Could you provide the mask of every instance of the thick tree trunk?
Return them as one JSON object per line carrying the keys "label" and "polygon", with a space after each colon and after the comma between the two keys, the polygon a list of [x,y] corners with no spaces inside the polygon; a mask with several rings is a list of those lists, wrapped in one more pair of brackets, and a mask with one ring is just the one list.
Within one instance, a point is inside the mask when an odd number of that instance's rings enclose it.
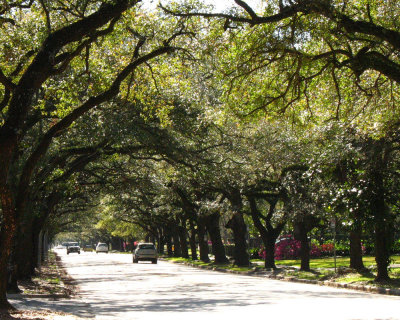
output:
{"label": "thick tree trunk", "polygon": [[247,227],[244,220],[242,210],[243,203],[242,200],[242,196],[239,189],[234,189],[228,194],[228,198],[231,204],[232,209],[233,213],[232,218],[228,222],[226,226],[232,230],[235,244],[234,249],[234,260],[236,265],[241,266],[250,266],[250,258],[247,249],[247,244],[246,240],[247,232]]}
{"label": "thick tree trunk", "polygon": [[187,242],[188,234],[187,236],[186,222],[184,219],[181,226],[178,226],[179,236],[180,243],[181,249],[181,256],[184,258],[189,258],[188,246]]}
{"label": "thick tree trunk", "polygon": [[210,262],[209,255],[209,251],[208,244],[206,240],[206,227],[204,219],[204,217],[199,217],[198,220],[198,230],[197,228],[198,233],[198,237],[200,254],[200,260],[207,263]]}
{"label": "thick tree trunk", "polygon": [[377,264],[377,275],[375,279],[377,281],[386,281],[390,279],[388,272],[388,269],[390,261],[390,249],[392,242],[391,237],[392,239],[392,231],[390,226],[386,225],[386,221],[376,221],[375,226],[375,260]]}
{"label": "thick tree trunk", "polygon": [[178,229],[179,228],[175,228],[175,231],[177,232],[173,232],[172,236],[173,240],[173,245],[174,247],[173,252],[174,257],[181,257],[182,255],[180,240],[178,232],[177,233]]}
{"label": "thick tree trunk", "polygon": [[164,236],[166,237],[167,249],[167,253],[168,257],[172,257],[173,255],[173,247],[171,237],[171,235],[167,234]]}
{"label": "thick tree trunk", "polygon": [[249,255],[247,251],[247,245],[246,240],[247,228],[242,213],[236,210],[227,225],[228,228],[232,229],[234,238],[235,245],[234,250],[234,261],[237,266],[249,266],[250,262]]}
{"label": "thick tree trunk", "polygon": [[300,270],[303,271],[310,271],[310,245],[308,237],[308,231],[312,229],[306,225],[308,224],[304,221],[305,220],[297,222],[295,235],[297,240],[301,242],[300,254],[301,260],[301,265]]}
{"label": "thick tree trunk", "polygon": [[15,260],[15,245],[14,248],[10,256],[8,267],[8,274],[7,289],[7,293],[11,293],[13,294],[22,292],[23,291],[19,289],[17,279],[18,281],[18,265]]}
{"label": "thick tree trunk", "polygon": [[275,260],[275,244],[277,237],[267,237],[265,240],[263,237],[263,241],[265,248],[266,252],[265,261],[265,268],[271,268],[276,269]]}
{"label": "thick tree trunk", "polygon": [[220,216],[218,212],[207,216],[206,221],[206,226],[212,243],[212,247],[213,253],[215,257],[215,263],[220,264],[224,264],[229,262],[226,256],[224,244],[223,244],[221,235],[219,221],[220,223]]}
{"label": "thick tree trunk", "polygon": [[193,223],[191,220],[190,225],[190,235],[189,240],[191,251],[191,259],[193,260],[197,260],[198,258],[197,253],[196,236],[196,231]]}
{"label": "thick tree trunk", "polygon": [[164,236],[162,232],[162,229],[159,228],[158,231],[158,253],[161,255],[163,255],[165,250],[164,251],[165,241]]}
{"label": "thick tree trunk", "polygon": [[31,230],[23,229],[27,231],[21,234],[27,237],[19,237],[17,244],[18,248],[16,248],[16,261],[18,273],[18,279],[30,279],[33,274],[34,267],[35,263],[35,258],[34,254],[35,252],[33,240],[33,236]]}
{"label": "thick tree trunk", "polygon": [[366,269],[363,263],[362,254],[361,232],[361,228],[354,228],[356,229],[350,231],[350,268],[356,269],[358,271],[363,271]]}
{"label": "thick tree trunk", "polygon": [[17,225],[17,221],[15,211],[13,204],[13,200],[11,192],[5,184],[0,186],[0,194],[1,198],[3,219],[2,222],[2,231],[0,234],[1,238],[0,239],[0,310],[9,310],[14,308],[9,304],[7,298],[8,267],[9,260],[13,246],[16,233]]}
{"label": "thick tree trunk", "polygon": [[310,271],[310,246],[307,235],[306,233],[301,239],[301,247],[300,251],[301,259],[301,266],[300,270],[303,271]]}
{"label": "thick tree trunk", "polygon": [[388,272],[388,269],[390,261],[390,250],[393,243],[393,233],[392,220],[390,210],[387,206],[385,200],[385,192],[383,172],[384,172],[387,166],[385,151],[385,140],[383,139],[377,141],[373,141],[373,157],[371,160],[373,163],[373,167],[370,173],[371,181],[370,186],[372,198],[370,204],[371,211],[374,217],[375,245],[375,258],[377,265],[377,272],[376,281],[385,281],[390,279]]}

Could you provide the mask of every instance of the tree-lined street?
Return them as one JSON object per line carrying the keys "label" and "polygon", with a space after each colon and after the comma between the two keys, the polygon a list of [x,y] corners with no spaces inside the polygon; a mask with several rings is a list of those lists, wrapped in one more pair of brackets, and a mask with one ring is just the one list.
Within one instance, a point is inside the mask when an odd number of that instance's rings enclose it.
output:
{"label": "tree-lined street", "polygon": [[[400,268],[392,268],[394,256],[400,255],[400,47],[399,0],[383,1],[361,0],[240,0],[224,1],[224,7],[210,5],[215,1],[190,0],[164,1],[130,0],[0,0],[0,313],[15,312],[6,295],[20,293],[24,283],[35,280],[51,245],[92,251],[98,242],[114,252],[130,252],[141,242],[152,242],[161,256],[226,268],[264,268],[263,272],[277,271],[278,260],[299,260],[299,268],[292,271],[307,279],[330,279],[372,286],[400,288]],[[69,310],[81,317],[144,317],[161,314],[173,317],[194,313],[201,316],[273,314],[280,318],[297,316],[347,318],[394,318],[392,304],[397,298],[373,296],[321,288],[204,272],[161,263],[155,267],[146,264],[132,265],[129,255],[82,255],[61,255],[70,274],[77,279],[82,291],[79,299],[42,303],[42,307]],[[311,259],[335,259],[335,267],[318,268],[310,263]],[[337,273],[336,256],[347,258],[344,269]],[[28,304],[37,301],[35,296],[29,296]]]}
{"label": "tree-lined street", "polygon": [[[186,319],[219,319],[223,318],[244,319],[256,318],[261,316],[276,317],[283,319],[339,319],[400,319],[398,308],[400,297],[369,294],[320,286],[270,280],[257,277],[228,274],[203,270],[161,261],[156,265],[149,263],[132,264],[130,254],[104,254],[86,253],[66,255],[63,250],[59,253],[68,272],[76,281],[79,287],[79,296],[71,300],[41,301],[40,308],[44,309],[49,308],[70,313],[76,317],[102,319]],[[23,303],[10,299],[15,306],[33,308],[36,300],[33,298]]]}

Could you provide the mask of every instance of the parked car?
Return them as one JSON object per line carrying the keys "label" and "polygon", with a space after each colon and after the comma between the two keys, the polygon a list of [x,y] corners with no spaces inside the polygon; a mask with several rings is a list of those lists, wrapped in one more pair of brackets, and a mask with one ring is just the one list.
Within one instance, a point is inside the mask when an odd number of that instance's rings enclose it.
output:
{"label": "parked car", "polygon": [[154,265],[155,263],[156,265],[158,256],[156,246],[152,243],[139,243],[133,253],[133,263],[137,263],[140,261],[151,261]]}
{"label": "parked car", "polygon": [[96,253],[103,252],[108,253],[108,245],[105,243],[98,243],[96,247]]}
{"label": "parked car", "polygon": [[80,247],[78,242],[69,242],[66,247],[67,249],[67,254],[72,253],[70,252],[75,252],[79,254],[80,254]]}

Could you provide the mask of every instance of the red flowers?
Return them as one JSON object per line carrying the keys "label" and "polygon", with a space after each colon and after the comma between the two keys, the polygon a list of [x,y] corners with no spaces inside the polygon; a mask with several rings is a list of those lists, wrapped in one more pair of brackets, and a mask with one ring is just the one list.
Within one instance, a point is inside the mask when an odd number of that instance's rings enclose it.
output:
{"label": "red flowers", "polygon": [[[277,242],[275,246],[275,260],[292,259],[296,259],[300,257],[301,242],[294,239],[292,235],[285,235],[280,238]],[[334,251],[334,246],[332,242],[324,243],[320,245],[316,242],[311,243],[310,253],[311,257],[329,256],[333,255]],[[266,253],[264,248],[262,248],[259,253],[261,258],[265,259]]]}

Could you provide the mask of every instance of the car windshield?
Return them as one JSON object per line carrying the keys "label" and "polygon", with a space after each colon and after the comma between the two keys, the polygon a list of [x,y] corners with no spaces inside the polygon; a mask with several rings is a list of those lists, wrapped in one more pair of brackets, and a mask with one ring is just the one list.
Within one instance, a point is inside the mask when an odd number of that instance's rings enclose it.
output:
{"label": "car windshield", "polygon": [[80,245],[76,242],[72,242],[68,244],[70,245],[68,246],[78,246]]}
{"label": "car windshield", "polygon": [[107,245],[105,244],[99,244],[98,247],[107,247]]}
{"label": "car windshield", "polygon": [[141,244],[143,245],[139,245],[139,249],[155,249],[155,246],[152,244]]}

